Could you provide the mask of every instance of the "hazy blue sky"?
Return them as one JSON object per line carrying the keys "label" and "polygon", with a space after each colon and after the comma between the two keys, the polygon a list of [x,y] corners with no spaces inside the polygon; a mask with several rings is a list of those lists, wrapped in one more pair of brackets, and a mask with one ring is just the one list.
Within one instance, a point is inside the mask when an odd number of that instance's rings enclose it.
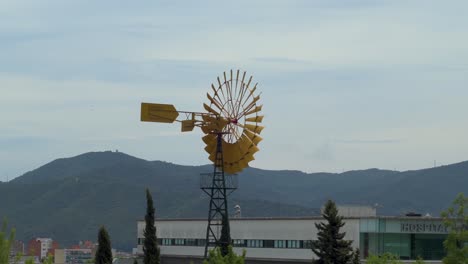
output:
{"label": "hazy blue sky", "polygon": [[240,68],[254,75],[262,94],[265,130],[262,134],[264,140],[252,166],[268,169],[295,169],[308,172],[327,171],[335,172],[373,167],[402,170],[431,167],[434,161],[445,164],[468,160],[468,1],[349,0],[295,1],[124,1],[2,0],[0,8],[0,180],[15,177],[57,158],[74,156],[88,151],[117,150],[146,159],[193,165],[208,163],[200,131],[182,134],[178,125],[139,123],[140,102],[174,103],[181,110],[201,111],[211,84],[225,70]]}

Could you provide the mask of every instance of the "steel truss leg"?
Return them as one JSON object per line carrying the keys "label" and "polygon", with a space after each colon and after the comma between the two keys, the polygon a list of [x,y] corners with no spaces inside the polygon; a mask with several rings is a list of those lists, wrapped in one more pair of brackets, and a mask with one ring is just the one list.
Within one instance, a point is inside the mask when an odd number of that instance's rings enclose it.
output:
{"label": "steel truss leg", "polygon": [[224,167],[222,145],[222,133],[217,133],[217,142],[216,157],[211,186],[206,192],[210,197],[207,232],[206,237],[206,242],[204,256],[206,260],[209,247],[222,247],[223,245],[227,247],[231,243],[228,210],[226,181],[224,173]]}

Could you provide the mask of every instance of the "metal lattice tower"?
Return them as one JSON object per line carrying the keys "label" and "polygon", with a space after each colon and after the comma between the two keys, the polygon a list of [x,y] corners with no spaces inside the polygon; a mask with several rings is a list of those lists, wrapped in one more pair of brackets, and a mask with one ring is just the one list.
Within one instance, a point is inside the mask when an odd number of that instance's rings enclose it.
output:
{"label": "metal lattice tower", "polygon": [[[227,186],[224,171],[224,166],[222,146],[222,137],[223,133],[217,133],[216,160],[215,159],[214,170],[212,176],[211,186],[204,187],[200,188],[209,195],[210,199],[208,217],[208,223],[206,237],[206,242],[204,254],[205,259],[207,256],[209,246],[210,247],[220,247],[229,245],[231,241],[227,199],[228,191],[234,189],[230,186]],[[228,236],[223,236],[223,232]]]}

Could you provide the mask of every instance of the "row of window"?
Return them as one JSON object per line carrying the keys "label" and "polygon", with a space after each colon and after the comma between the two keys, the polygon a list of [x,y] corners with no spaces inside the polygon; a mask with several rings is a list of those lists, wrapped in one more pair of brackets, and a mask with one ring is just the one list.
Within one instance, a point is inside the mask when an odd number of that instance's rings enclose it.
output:
{"label": "row of window", "polygon": [[[267,240],[245,239],[233,239],[233,243],[232,243],[234,247],[251,248],[288,248],[307,249],[311,248],[311,240]],[[189,239],[163,238],[158,240],[158,244],[165,246],[197,246],[204,247],[206,244],[206,239]],[[143,238],[138,238],[138,244],[141,245],[143,244]]]}

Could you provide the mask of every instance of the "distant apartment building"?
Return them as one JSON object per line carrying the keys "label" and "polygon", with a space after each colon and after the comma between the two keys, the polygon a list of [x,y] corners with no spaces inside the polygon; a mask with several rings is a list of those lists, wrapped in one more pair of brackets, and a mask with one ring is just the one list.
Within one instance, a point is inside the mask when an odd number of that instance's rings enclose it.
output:
{"label": "distant apartment building", "polygon": [[28,243],[28,245],[26,255],[32,256],[36,256],[40,259],[43,259],[49,255],[54,255],[54,250],[58,248],[59,247],[58,243],[54,241],[50,238],[34,238],[36,239],[31,239]]}
{"label": "distant apartment building", "polygon": [[72,249],[55,249],[54,263],[57,264],[83,264],[88,263],[93,259],[94,253],[93,255],[93,250],[89,248],[74,248]]}
{"label": "distant apartment building", "polygon": [[25,253],[25,247],[23,242],[21,241],[15,240],[11,246],[10,251],[10,256],[24,255]]}
{"label": "distant apartment building", "polygon": [[[77,245],[73,245],[69,248],[65,249],[55,249],[54,260],[54,264],[83,264],[90,263],[93,259],[96,253],[97,248],[98,244],[91,241],[80,241]],[[116,254],[116,250],[112,248],[112,254],[115,258]]]}

